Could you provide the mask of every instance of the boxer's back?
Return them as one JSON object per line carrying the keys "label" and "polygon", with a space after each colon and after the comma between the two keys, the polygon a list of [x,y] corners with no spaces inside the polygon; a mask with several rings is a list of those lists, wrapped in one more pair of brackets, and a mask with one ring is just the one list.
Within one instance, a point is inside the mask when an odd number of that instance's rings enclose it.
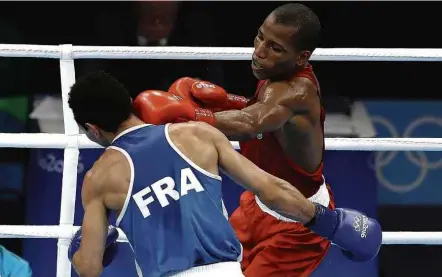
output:
{"label": "boxer's back", "polygon": [[131,170],[131,181],[125,203],[117,220],[116,225],[124,231],[135,252],[137,262],[144,276],[161,276],[176,271],[180,271],[200,265],[237,260],[241,253],[241,246],[236,237],[234,232],[226,218],[227,214],[222,203],[221,177],[207,172],[196,165],[179,150],[171,140],[168,134],[168,126],[141,125],[130,129],[117,137],[110,148],[120,151],[125,155],[129,162]]}

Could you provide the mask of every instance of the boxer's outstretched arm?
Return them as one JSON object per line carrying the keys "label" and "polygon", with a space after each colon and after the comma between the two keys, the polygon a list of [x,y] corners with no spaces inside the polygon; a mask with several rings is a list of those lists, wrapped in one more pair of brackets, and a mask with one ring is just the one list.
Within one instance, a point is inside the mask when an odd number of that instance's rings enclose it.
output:
{"label": "boxer's outstretched arm", "polygon": [[312,124],[308,116],[309,112],[315,105],[318,106],[316,87],[310,80],[303,78],[296,78],[294,83],[280,82],[275,82],[268,85],[265,90],[256,103],[241,110],[229,110],[215,113],[216,122],[215,126],[229,138],[238,140],[247,139],[254,137],[260,133],[274,131],[289,121],[296,121],[295,124]]}
{"label": "boxer's outstretched arm", "polygon": [[84,216],[82,226],[82,231],[81,244],[79,249],[75,254],[73,260],[73,266],[77,273],[81,277],[99,277],[103,269],[102,260],[105,248],[105,243],[108,230],[108,221],[107,212],[101,192],[102,187],[99,180],[91,174],[91,170],[85,176],[82,188],[82,199],[84,211]]}
{"label": "boxer's outstretched arm", "polygon": [[216,147],[218,154],[218,162],[220,167],[224,171],[236,182],[259,197],[262,202],[271,209],[289,218],[305,224],[309,222],[313,217],[315,213],[315,208],[314,204],[304,197],[301,192],[287,182],[272,175],[262,170],[250,161],[233,149],[230,142],[221,132],[210,126],[206,125],[208,135]]}

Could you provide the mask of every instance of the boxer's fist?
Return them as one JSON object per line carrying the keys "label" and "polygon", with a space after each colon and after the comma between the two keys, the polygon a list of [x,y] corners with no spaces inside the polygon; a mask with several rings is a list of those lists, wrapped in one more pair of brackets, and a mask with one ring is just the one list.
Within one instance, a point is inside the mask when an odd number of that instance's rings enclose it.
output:
{"label": "boxer's fist", "polygon": [[227,94],[225,90],[221,87],[209,82],[195,79],[188,77],[184,77],[175,81],[171,86],[168,91],[169,92],[180,96],[191,101],[194,106],[210,107],[214,107],[225,104],[227,100]]}
{"label": "boxer's fist", "polygon": [[213,125],[215,124],[215,119],[213,114],[211,111],[197,107],[190,101],[174,94],[167,92],[155,90],[148,90],[140,93],[136,98],[134,102],[134,105],[140,117],[144,122],[157,125],[176,122],[195,121],[203,121]]}
{"label": "boxer's fist", "polygon": [[316,203],[316,210],[315,217],[312,222],[306,225],[306,226],[319,235],[328,239],[341,248],[345,256],[352,260],[362,262],[369,261],[376,257],[380,249],[382,242],[382,230],[380,224],[374,219],[368,217],[360,212],[349,209],[339,209],[331,210]]}
{"label": "boxer's fist", "polygon": [[[118,230],[112,226],[108,226],[108,233],[105,245],[105,250],[102,261],[103,267],[107,267],[111,263],[115,256],[117,252],[118,248],[117,240],[119,235]],[[75,253],[79,250],[81,242],[82,234],[82,230],[80,227],[77,232],[76,232],[71,240],[70,245],[68,251],[68,257],[71,262]]]}

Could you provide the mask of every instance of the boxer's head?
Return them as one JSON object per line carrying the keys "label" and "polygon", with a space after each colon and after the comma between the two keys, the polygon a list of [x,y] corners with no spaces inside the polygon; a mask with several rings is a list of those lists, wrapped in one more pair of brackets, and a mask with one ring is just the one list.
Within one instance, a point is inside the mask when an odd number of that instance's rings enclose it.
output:
{"label": "boxer's head", "polygon": [[85,132],[89,139],[103,146],[108,146],[123,123],[127,121],[135,113],[130,95],[123,85],[115,78],[103,72],[99,72],[86,75],[77,79],[69,94],[69,105],[73,112],[75,120]]}
{"label": "boxer's head", "polygon": [[299,68],[304,66],[317,46],[319,39],[319,34],[321,27],[318,17],[308,8],[301,4],[286,4],[274,10],[266,19],[259,29],[254,41],[254,51],[252,59],[252,69],[255,76],[259,79],[265,79],[290,78],[295,72]]}

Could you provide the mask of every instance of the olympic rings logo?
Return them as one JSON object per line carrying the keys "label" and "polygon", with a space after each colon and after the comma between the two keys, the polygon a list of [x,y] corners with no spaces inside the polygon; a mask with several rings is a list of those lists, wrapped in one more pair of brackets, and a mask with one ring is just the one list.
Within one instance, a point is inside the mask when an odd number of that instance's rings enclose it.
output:
{"label": "olympic rings logo", "polygon": [[360,232],[361,233],[360,236],[362,238],[366,238],[367,236],[367,231],[369,227],[368,224],[368,219],[366,216],[360,215],[358,215],[354,217],[353,222],[353,227],[356,232]]}
{"label": "olympic rings logo", "polygon": [[[374,152],[374,162],[371,161],[370,166],[375,170],[376,176],[380,184],[394,192],[401,193],[409,192],[415,189],[421,185],[430,171],[442,168],[442,158],[436,161],[430,161],[425,151],[405,151],[404,154],[408,162],[419,169],[419,172],[415,178],[409,182],[400,184],[398,183],[394,183],[385,176],[384,170],[397,156],[400,152],[394,151],[389,152]],[[442,128],[442,118],[431,116],[425,116],[416,119],[407,126],[404,131],[402,137],[411,137],[416,129],[421,126],[430,124],[432,125],[436,125]],[[381,125],[387,129],[392,138],[400,137],[399,133],[390,121],[380,116],[372,116],[371,118],[374,124]],[[400,174],[401,172],[396,173]]]}
{"label": "olympic rings logo", "polygon": [[[55,155],[51,153],[49,153],[42,155],[39,151],[38,158],[38,164],[43,170],[48,172],[51,173],[55,172],[56,173],[62,174],[63,172],[63,160],[61,159],[57,159]],[[82,174],[85,169],[85,165],[81,162],[82,158],[79,154],[79,159],[77,167],[77,174]]]}
{"label": "olympic rings logo", "polygon": [[355,218],[354,216],[353,228],[354,226],[355,231],[359,231],[357,232],[361,231],[361,222],[362,220],[360,216],[356,216]]}

